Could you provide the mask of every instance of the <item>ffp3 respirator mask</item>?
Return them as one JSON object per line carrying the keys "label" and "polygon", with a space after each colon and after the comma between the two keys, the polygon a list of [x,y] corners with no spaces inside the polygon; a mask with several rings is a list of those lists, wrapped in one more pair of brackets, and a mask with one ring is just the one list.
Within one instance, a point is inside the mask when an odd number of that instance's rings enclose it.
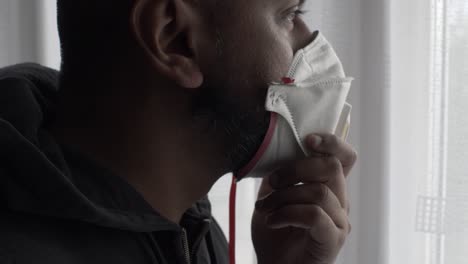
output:
{"label": "ffp3 respirator mask", "polygon": [[332,47],[321,33],[317,33],[316,38],[306,47],[296,52],[289,70],[287,74],[281,83],[272,83],[269,87],[265,104],[266,110],[270,112],[270,124],[262,144],[252,160],[235,174],[238,180],[247,177],[262,178],[271,174],[283,163],[308,156],[309,152],[305,146],[305,138],[311,133],[323,133],[334,134],[343,139],[347,138],[350,122],[351,105],[345,102],[353,79],[346,77],[342,64]]}

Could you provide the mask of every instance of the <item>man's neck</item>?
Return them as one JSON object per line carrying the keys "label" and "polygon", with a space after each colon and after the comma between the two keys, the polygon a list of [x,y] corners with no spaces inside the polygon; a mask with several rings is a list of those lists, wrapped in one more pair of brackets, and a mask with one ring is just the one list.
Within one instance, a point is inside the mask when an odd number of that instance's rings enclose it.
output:
{"label": "man's neck", "polygon": [[178,224],[183,213],[197,201],[205,196],[218,178],[224,174],[222,155],[213,155],[222,151],[216,148],[213,139],[203,135],[194,129],[195,125],[179,112],[161,108],[160,103],[147,101],[132,105],[130,98],[124,97],[122,101],[114,98],[115,102],[105,107],[98,107],[93,119],[86,123],[80,123],[76,121],[80,115],[69,110],[74,109],[73,104],[66,104],[65,109],[57,109],[63,113],[52,128],[52,133],[59,141],[76,147],[104,166],[123,178],[138,191],[153,208],[163,216]]}

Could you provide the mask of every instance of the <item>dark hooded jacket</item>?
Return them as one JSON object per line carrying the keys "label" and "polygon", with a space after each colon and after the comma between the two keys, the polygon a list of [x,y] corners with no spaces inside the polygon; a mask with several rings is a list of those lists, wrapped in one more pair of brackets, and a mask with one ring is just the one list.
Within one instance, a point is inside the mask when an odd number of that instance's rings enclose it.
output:
{"label": "dark hooded jacket", "polygon": [[206,198],[198,202],[184,214],[179,226],[156,213],[143,198],[125,181],[74,149],[57,143],[45,128],[54,115],[54,104],[56,100],[58,72],[32,63],[0,69],[0,264],[12,263],[19,264],[72,264],[85,263],[89,264],[120,263],[137,264],[196,263],[201,264],[228,263],[227,244],[224,234],[211,215],[209,202]]}

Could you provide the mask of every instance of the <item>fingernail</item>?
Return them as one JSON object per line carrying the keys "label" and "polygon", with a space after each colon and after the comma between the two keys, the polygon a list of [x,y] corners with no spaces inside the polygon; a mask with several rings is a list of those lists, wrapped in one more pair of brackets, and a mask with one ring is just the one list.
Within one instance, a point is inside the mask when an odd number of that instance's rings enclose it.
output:
{"label": "fingernail", "polygon": [[316,135],[310,135],[309,137],[308,135],[307,141],[308,145],[313,148],[317,148],[322,142],[322,138],[320,136]]}

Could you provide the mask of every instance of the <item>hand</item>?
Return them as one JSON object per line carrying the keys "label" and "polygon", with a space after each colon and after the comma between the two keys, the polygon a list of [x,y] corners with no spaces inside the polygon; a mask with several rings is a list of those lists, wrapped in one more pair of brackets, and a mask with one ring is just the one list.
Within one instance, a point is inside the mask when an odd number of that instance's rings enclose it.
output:
{"label": "hand", "polygon": [[252,236],[259,264],[333,264],[351,229],[348,218],[349,212],[349,207],[346,189],[346,178],[356,161],[357,155],[351,146],[334,135],[312,135],[306,139],[307,146],[314,154],[302,160],[296,161],[281,169],[269,177],[264,179],[259,194],[261,199],[257,201],[252,221]]}

